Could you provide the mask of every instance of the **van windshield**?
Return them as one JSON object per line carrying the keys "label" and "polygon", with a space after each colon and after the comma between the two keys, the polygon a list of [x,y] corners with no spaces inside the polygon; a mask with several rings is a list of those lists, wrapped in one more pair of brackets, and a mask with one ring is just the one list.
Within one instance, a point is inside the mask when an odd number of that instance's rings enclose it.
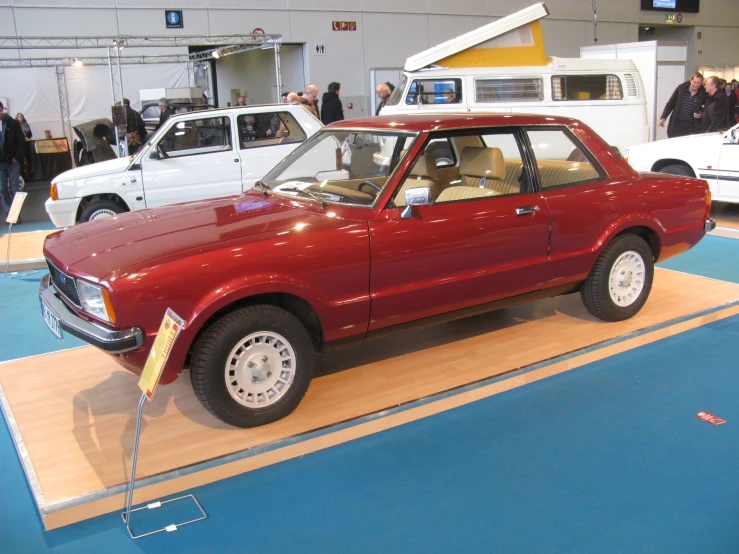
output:
{"label": "van windshield", "polygon": [[385,105],[388,106],[398,105],[402,97],[407,84],[407,75],[404,74],[400,84],[396,86],[391,95],[388,99]]}

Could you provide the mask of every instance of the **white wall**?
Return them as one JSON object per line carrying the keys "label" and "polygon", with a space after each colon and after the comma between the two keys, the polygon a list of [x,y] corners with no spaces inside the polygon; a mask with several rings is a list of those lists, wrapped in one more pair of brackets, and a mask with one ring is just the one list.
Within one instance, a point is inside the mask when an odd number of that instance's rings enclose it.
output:
{"label": "white wall", "polygon": [[[307,56],[300,60],[295,51],[283,55],[284,90],[298,90],[306,80],[317,85],[322,94],[330,81],[342,82],[342,97],[369,95],[369,69],[373,67],[401,67],[408,56],[530,5],[533,0],[124,0],[0,0],[0,36],[64,36],[181,35],[247,33],[258,27],[269,33],[281,34],[285,43],[307,43]],[[683,26],[702,32],[702,39],[697,40],[693,31],[687,31],[693,39],[688,56],[689,73],[699,66],[733,66],[739,58],[739,12],[737,0],[701,0],[701,14],[683,14]],[[542,22],[548,55],[578,57],[580,47],[593,44],[592,0],[546,0],[550,15]],[[638,40],[638,25],[664,23],[664,13],[640,11],[640,0],[597,1],[598,23],[598,44],[633,42]],[[219,94],[222,105],[230,101],[230,88],[246,88],[252,98],[262,100],[266,92],[250,78],[245,84],[234,55],[218,62]],[[28,106],[25,111],[33,113],[37,109],[14,90],[8,70],[0,68],[0,96],[16,97],[12,106]],[[25,51],[2,50],[0,58],[81,55],[86,53],[66,50]],[[182,84],[182,74],[155,73],[143,78],[148,87],[170,87]],[[164,8],[183,9],[183,30],[166,30],[164,19]],[[263,51],[265,57],[255,56],[253,63],[259,82],[274,84],[274,76],[267,77],[267,58],[272,51]],[[358,29],[353,32],[332,31],[331,21],[355,21]],[[95,91],[102,98],[109,93],[109,82],[101,77],[95,83]],[[315,56],[315,43],[325,44],[326,56]],[[135,101],[136,92],[129,87],[124,73],[125,92]],[[38,107],[39,119],[50,117],[47,108]],[[165,53],[173,49],[149,49],[149,53]],[[103,115],[107,115],[109,102],[106,96]],[[305,77],[299,69],[303,64]]]}

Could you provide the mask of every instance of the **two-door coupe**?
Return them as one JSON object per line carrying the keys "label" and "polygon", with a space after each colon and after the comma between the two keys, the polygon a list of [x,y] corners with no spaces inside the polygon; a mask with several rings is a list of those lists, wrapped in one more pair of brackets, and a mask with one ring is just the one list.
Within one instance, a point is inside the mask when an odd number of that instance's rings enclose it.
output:
{"label": "two-door coupe", "polygon": [[[704,180],[638,173],[588,127],[573,119],[527,115],[449,114],[381,117],[337,122],[309,139],[268,173],[252,190],[236,196],[117,215],[48,236],[44,250],[51,273],[42,279],[40,294],[44,319],[57,336],[67,331],[112,354],[125,368],[140,374],[166,308],[170,308],[187,322],[171,354],[161,382],[171,382],[188,365],[195,393],[206,408],[223,421],[242,427],[261,425],[284,417],[298,405],[312,378],[314,353],[396,332],[535,299],[579,291],[588,310],[602,320],[614,321],[632,317],[645,304],[651,288],[655,263],[693,247],[715,223],[710,219],[710,193]],[[389,159],[377,164],[378,152],[390,152]]]}

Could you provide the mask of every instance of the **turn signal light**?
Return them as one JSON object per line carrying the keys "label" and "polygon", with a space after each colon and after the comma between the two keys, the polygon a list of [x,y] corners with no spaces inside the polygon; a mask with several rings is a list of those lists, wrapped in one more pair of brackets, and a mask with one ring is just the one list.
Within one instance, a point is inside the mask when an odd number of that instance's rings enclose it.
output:
{"label": "turn signal light", "polygon": [[50,190],[50,198],[55,201],[58,200],[58,193],[57,186],[56,184],[52,184]]}
{"label": "turn signal light", "polygon": [[706,220],[710,218],[711,204],[712,195],[710,189],[706,191],[706,195],[704,217]]}
{"label": "turn signal light", "polygon": [[102,288],[102,294],[104,303],[110,322],[114,325],[116,325],[116,318],[112,303],[108,291],[104,288]]}

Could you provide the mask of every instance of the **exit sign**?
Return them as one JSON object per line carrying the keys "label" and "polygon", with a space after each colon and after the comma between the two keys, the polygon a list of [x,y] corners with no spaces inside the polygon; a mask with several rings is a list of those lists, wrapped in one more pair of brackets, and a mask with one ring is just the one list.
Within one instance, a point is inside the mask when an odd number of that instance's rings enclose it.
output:
{"label": "exit sign", "polygon": [[669,23],[674,23],[675,21],[675,14],[666,14],[665,19],[666,22]]}

